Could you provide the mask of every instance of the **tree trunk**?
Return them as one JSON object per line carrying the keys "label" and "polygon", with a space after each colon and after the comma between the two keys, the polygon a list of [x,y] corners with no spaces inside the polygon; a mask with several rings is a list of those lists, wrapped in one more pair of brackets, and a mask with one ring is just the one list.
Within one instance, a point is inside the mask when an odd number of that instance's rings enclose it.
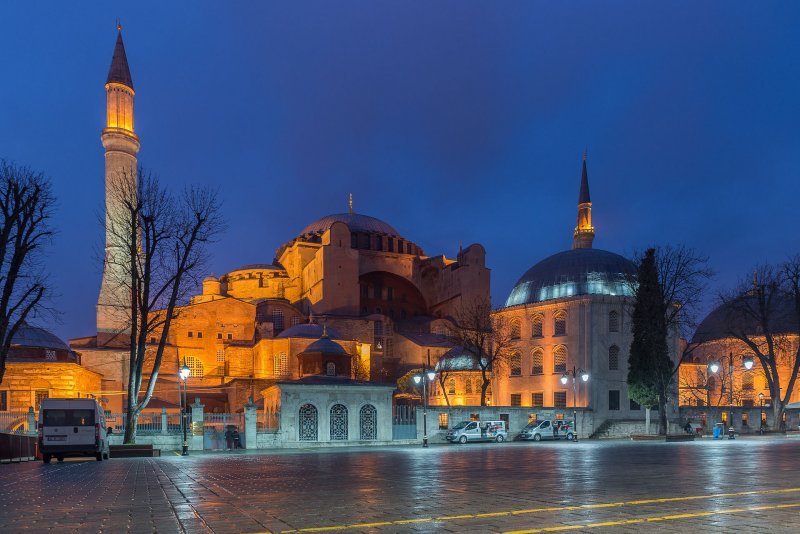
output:
{"label": "tree trunk", "polygon": [[125,432],[123,442],[125,444],[135,444],[136,440],[136,435],[139,413],[136,409],[129,406],[127,420],[126,418]]}
{"label": "tree trunk", "polygon": [[666,408],[666,400],[665,396],[661,395],[659,397],[659,435],[666,435],[668,432],[668,426]]}
{"label": "tree trunk", "polygon": [[783,416],[785,409],[783,402],[781,400],[773,398],[772,405],[773,416],[773,420],[772,431],[784,431],[786,430],[783,423]]}
{"label": "tree trunk", "polygon": [[645,432],[646,434],[650,434],[651,419],[651,407],[645,407]]}

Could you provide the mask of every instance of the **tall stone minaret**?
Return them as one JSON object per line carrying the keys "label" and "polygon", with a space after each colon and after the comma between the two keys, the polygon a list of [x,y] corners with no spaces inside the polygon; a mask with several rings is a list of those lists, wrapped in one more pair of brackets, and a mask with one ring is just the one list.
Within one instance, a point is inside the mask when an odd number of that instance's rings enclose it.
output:
{"label": "tall stone minaret", "polygon": [[114,214],[119,212],[119,196],[114,194],[115,188],[120,187],[120,180],[127,182],[123,187],[129,191],[135,191],[137,176],[137,156],[140,146],[139,138],[134,132],[134,90],[121,33],[121,27],[118,23],[118,35],[105,87],[107,95],[107,123],[100,136],[105,150],[105,192],[106,232],[103,274],[100,293],[97,306],[97,342],[99,346],[120,345],[127,342],[130,329],[127,309],[130,299],[128,287],[121,283],[123,271],[125,249],[112,232],[111,223]]}
{"label": "tall stone minaret", "polygon": [[590,199],[587,170],[587,155],[584,151],[583,159],[582,172],[578,204],[578,211],[577,224],[574,232],[572,249],[585,248],[591,248],[595,234],[594,227],[592,226],[591,211],[592,204]]}

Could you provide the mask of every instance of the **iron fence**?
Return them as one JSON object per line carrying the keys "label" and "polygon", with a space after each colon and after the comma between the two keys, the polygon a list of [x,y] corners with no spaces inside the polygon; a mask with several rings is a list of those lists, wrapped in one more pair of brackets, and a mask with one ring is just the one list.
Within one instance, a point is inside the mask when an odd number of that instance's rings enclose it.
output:
{"label": "iron fence", "polygon": [[417,435],[416,412],[416,407],[408,405],[397,405],[393,407],[392,428],[392,439],[416,439]]}
{"label": "iron fence", "polygon": [[0,412],[0,432],[11,433],[17,433],[21,434],[29,431],[28,426],[28,412]]}
{"label": "iron fence", "polygon": [[[175,413],[166,414],[166,427],[164,426],[161,413],[149,414],[151,413],[144,413],[139,416],[136,429],[137,435],[176,434],[181,434],[180,413]],[[127,421],[127,413],[106,414],[106,426],[111,427],[116,435],[124,434]]]}

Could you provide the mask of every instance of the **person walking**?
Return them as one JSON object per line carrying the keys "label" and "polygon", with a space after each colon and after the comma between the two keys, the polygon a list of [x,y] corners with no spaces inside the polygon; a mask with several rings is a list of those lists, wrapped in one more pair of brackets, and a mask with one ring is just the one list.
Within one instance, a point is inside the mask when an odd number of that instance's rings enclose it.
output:
{"label": "person walking", "polygon": [[228,428],[225,433],[226,445],[226,450],[231,450],[233,447],[233,434],[232,429]]}
{"label": "person walking", "polygon": [[232,436],[233,446],[234,449],[239,449],[240,447],[240,435],[237,428],[234,428],[232,432]]}

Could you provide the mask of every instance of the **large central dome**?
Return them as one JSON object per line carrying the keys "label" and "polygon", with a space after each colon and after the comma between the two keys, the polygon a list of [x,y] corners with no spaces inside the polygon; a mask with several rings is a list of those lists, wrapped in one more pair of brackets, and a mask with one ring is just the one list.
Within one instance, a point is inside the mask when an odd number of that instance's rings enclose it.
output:
{"label": "large central dome", "polygon": [[506,302],[506,307],[582,295],[617,295],[632,296],[631,277],[635,276],[637,269],[634,263],[620,255],[606,251],[588,248],[577,248],[553,255],[541,261],[528,270],[519,280],[511,292]]}
{"label": "large central dome", "polygon": [[390,236],[400,237],[400,234],[391,226],[387,223],[379,219],[366,215],[354,213],[339,213],[325,216],[313,222],[301,231],[300,235],[319,234],[323,233],[331,227],[333,223],[338,222],[346,224],[351,232],[359,232],[375,234],[384,234]]}

